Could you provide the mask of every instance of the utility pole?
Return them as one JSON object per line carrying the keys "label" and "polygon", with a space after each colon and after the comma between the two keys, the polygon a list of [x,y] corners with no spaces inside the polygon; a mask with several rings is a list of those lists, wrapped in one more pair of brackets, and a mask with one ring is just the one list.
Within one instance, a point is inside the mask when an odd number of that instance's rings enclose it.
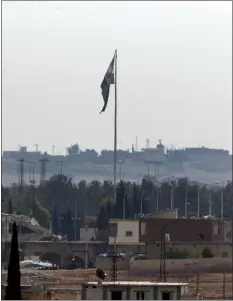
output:
{"label": "utility pole", "polygon": [[23,158],[19,158],[21,159],[17,160],[19,163],[19,193],[22,193],[24,185],[24,174],[25,170],[24,168],[25,160]]}
{"label": "utility pole", "polygon": [[156,161],[155,163],[156,167],[155,173],[156,183],[156,211],[159,212],[159,170],[161,162],[160,161]]}
{"label": "utility pole", "polygon": [[39,144],[34,144],[36,149],[36,152],[38,152],[38,150]]}
{"label": "utility pole", "polygon": [[221,190],[221,218],[223,221],[224,217],[224,204],[223,206],[224,200],[224,188],[222,185]]}
{"label": "utility pole", "polygon": [[212,216],[212,195],[211,186],[209,189],[209,215]]}
{"label": "utility pole", "polygon": [[57,162],[60,166],[60,175],[64,174],[63,173],[63,166],[64,162],[60,161],[58,162]]}
{"label": "utility pole", "polygon": [[187,182],[185,192],[185,218],[187,218],[188,204],[188,180]]}
{"label": "utility pole", "polygon": [[40,168],[41,166],[40,175],[40,185],[43,185],[45,181],[46,177],[46,165],[49,160],[46,158],[42,158],[44,159],[40,159]]}
{"label": "utility pole", "polygon": [[32,172],[32,178],[30,182],[31,186],[32,196],[32,211],[34,217],[35,215],[35,182],[36,184],[35,177],[35,166],[36,162],[32,161],[27,161],[28,164],[29,162],[30,169]]}
{"label": "utility pole", "polygon": [[197,190],[197,217],[200,218],[200,187],[198,183]]}

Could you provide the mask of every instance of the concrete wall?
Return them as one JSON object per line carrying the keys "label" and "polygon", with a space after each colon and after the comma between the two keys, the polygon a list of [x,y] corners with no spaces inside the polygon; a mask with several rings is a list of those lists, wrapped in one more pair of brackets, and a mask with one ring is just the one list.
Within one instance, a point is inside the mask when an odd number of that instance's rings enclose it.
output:
{"label": "concrete wall", "polygon": [[[98,256],[96,258],[96,264],[95,262],[96,268],[104,269],[102,270],[106,271],[110,271],[112,268],[112,259],[110,257],[106,257]],[[126,257],[122,258],[120,256],[117,260],[117,269],[120,270],[128,270],[129,268],[129,259]]]}
{"label": "concrete wall", "polygon": [[87,241],[85,240],[89,241],[93,238],[97,237],[96,236],[97,229],[95,228],[80,228],[80,241]]}
{"label": "concrete wall", "polygon": [[178,218],[178,209],[176,209],[172,210],[162,211],[157,213],[151,214],[153,215],[149,217],[155,218],[159,218],[174,219]]}
{"label": "concrete wall", "polygon": [[[172,260],[166,259],[166,271],[169,273],[175,273],[178,271],[182,271],[182,273],[195,273],[205,271],[215,271],[216,268],[220,272],[230,272],[232,268],[231,269],[232,262],[232,258],[205,258],[207,259],[201,258],[203,259],[182,259]],[[129,266],[129,271],[131,275],[145,275],[149,276],[154,275],[159,273],[160,269],[160,260],[131,260]]]}
{"label": "concrete wall", "polygon": [[[190,257],[193,258],[201,258],[202,256],[202,252],[204,248],[210,248],[214,254],[216,258],[220,258],[225,257],[231,258],[232,256],[232,244],[226,243],[198,243],[200,244],[194,243],[179,243],[173,242],[170,246],[179,249],[186,249],[190,253]],[[155,245],[148,245],[145,247],[146,251],[145,253],[147,254],[149,258],[153,258],[157,259],[160,258],[160,251],[161,253],[160,243],[159,243]],[[168,248],[169,249],[169,245]]]}
{"label": "concrete wall", "polygon": [[[139,221],[137,220],[110,220],[110,224],[117,224],[117,233],[116,242],[117,244],[126,243],[138,243],[139,241]],[[114,237],[110,236],[109,239],[109,244],[114,244]],[[126,235],[130,233],[133,235]]]}

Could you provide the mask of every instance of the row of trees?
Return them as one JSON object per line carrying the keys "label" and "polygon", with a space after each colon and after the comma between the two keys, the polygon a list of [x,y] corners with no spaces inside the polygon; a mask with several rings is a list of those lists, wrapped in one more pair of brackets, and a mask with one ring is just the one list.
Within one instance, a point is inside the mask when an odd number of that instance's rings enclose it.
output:
{"label": "row of trees", "polygon": [[[64,175],[54,175],[42,185],[38,186],[24,186],[21,190],[17,184],[10,185],[10,187],[2,186],[2,211],[27,215],[33,215],[43,227],[47,228],[52,227],[54,233],[67,234],[69,238],[74,237],[76,228],[97,219],[99,229],[104,229],[107,227],[109,218],[133,218],[140,213],[149,214],[156,212],[157,208],[157,198],[159,205],[159,210],[165,210],[170,208],[171,197],[173,197],[174,208],[178,208],[181,216],[185,216],[185,197],[187,200],[187,210],[188,216],[197,216],[198,204],[197,200],[199,195],[201,216],[209,214],[209,208],[210,192],[209,188],[204,186],[200,187],[184,178],[178,179],[177,185],[173,186],[168,182],[164,182],[158,187],[151,181],[144,178],[140,184],[122,181],[118,183],[116,201],[113,200],[114,188],[111,181],[105,181],[101,183],[95,180],[89,183],[83,180],[76,184],[69,178]],[[223,189],[224,217],[232,218],[232,213],[231,209],[232,203],[232,181]],[[220,217],[221,207],[221,189],[211,189],[212,214],[217,217]]]}

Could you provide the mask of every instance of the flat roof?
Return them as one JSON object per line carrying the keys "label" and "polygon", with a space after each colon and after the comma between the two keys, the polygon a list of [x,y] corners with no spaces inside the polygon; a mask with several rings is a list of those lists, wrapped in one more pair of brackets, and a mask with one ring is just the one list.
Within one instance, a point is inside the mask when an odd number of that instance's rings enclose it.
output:
{"label": "flat roof", "polygon": [[102,283],[94,282],[87,282],[88,285],[99,286],[137,286],[187,286],[188,284],[189,283],[177,282],[157,282],[139,281],[115,281],[117,282],[109,281],[103,281]]}

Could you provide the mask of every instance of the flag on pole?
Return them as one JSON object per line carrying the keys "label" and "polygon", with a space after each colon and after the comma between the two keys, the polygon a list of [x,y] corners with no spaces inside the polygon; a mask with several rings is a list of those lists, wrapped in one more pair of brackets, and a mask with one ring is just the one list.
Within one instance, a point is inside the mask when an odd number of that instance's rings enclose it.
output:
{"label": "flag on pole", "polygon": [[104,105],[100,113],[104,112],[107,106],[108,102],[110,87],[111,84],[114,84],[114,70],[115,54],[106,72],[100,87],[101,87],[103,99],[104,101]]}

